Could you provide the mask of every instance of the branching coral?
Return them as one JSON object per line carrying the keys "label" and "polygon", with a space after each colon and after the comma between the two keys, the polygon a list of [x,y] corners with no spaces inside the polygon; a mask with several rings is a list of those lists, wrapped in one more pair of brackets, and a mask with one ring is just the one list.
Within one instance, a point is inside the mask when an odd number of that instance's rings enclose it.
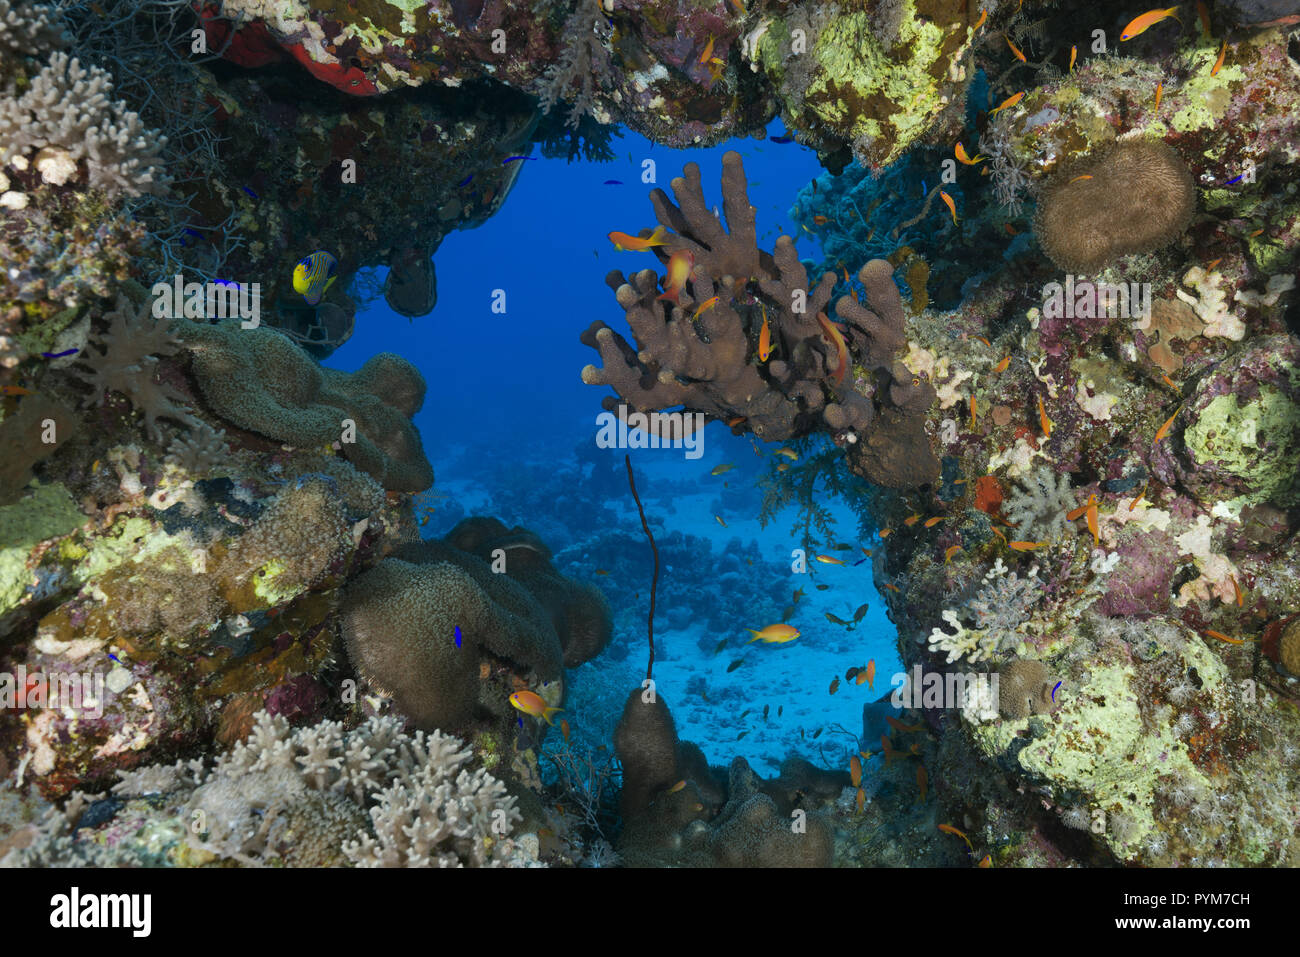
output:
{"label": "branching coral", "polygon": [[951,609],[941,612],[942,620],[957,630],[952,635],[938,627],[933,628],[929,637],[930,651],[945,653],[948,664],[963,657],[974,663],[1015,648],[1019,641],[1018,628],[1028,619],[1030,610],[1043,596],[1043,583],[1038,579],[1036,566],[1022,579],[1017,572],[1009,572],[999,558],[984,577],[983,587],[964,605],[975,622],[975,629],[968,629],[962,622],[959,612]]}
{"label": "branching coral", "polygon": [[160,154],[167,138],[145,128],[138,114],[127,110],[123,101],[111,102],[112,81],[108,73],[96,67],[86,68],[63,52],[56,53],[20,96],[12,86],[0,101],[0,162],[13,163],[17,157],[34,162],[46,182],[63,183],[72,175],[77,161],[86,160],[89,185],[111,194],[132,196],[165,191],[168,183],[160,164]]}
{"label": "branching coral", "polygon": [[[650,195],[660,224],[674,231],[656,254],[665,263],[674,254],[691,256],[694,264],[678,296],[660,296],[656,272],[646,269],[628,279],[617,270],[607,277],[637,341],[638,350],[598,320],[581,339],[600,353],[604,367],[584,367],[584,383],[613,386],[623,401],[639,412],[680,406],[737,425],[767,440],[787,440],[821,427],[833,432],[839,442],[853,448],[849,464],[873,482],[893,487],[916,486],[937,477],[938,466],[923,428],[923,416],[935,396],[929,383],[911,375],[893,356],[904,343],[904,311],[888,262],[871,260],[858,273],[868,304],[842,298],[834,305],[843,325],[832,324],[826,314],[836,276],[826,272],[814,289],[789,237],[778,238],[774,255],[756,248],[755,210],[748,202],[741,156],[731,151],[723,157],[722,191],[726,230],[704,201],[699,168],[693,163],[671,184],[679,205],[674,205],[660,189]],[[759,342],[768,337],[772,355],[759,355]],[[611,396],[602,404],[613,411],[620,403]]]}
{"label": "branching coral", "polygon": [[49,5],[20,2],[16,5],[7,0],[0,0],[0,54],[11,56],[20,55],[38,55],[53,49],[64,40],[63,26],[55,9]]}
{"label": "branching coral", "polygon": [[472,754],[458,739],[437,733],[405,735],[395,718],[372,718],[352,732],[331,721],[291,731],[288,720],[261,712],[247,740],[219,757],[209,770],[200,761],[121,772],[114,793],[120,797],[157,794],[168,798],[189,825],[188,842],[194,851],[252,866],[275,864],[314,866],[354,864],[361,866],[495,866],[536,862],[534,854],[508,836],[521,817],[503,784],[481,768],[470,769]]}

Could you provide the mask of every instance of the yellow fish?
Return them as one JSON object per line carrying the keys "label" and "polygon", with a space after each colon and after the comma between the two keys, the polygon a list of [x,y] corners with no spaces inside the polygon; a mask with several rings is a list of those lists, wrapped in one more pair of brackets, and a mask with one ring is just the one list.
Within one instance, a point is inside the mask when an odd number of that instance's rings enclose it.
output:
{"label": "yellow fish", "polygon": [[294,268],[292,282],[294,290],[303,296],[307,304],[315,306],[320,302],[324,294],[336,279],[337,260],[328,251],[318,250],[299,262]]}
{"label": "yellow fish", "polygon": [[961,551],[963,546],[958,544],[956,544],[949,547],[945,550],[945,557],[944,562],[945,564],[949,563],[954,556]]}
{"label": "yellow fish", "polygon": [[731,470],[735,467],[733,463],[724,463],[716,466],[711,470],[710,475],[715,476],[719,475]]}
{"label": "yellow fish", "polygon": [[800,637],[800,632],[793,626],[783,623],[778,623],[767,626],[760,631],[746,628],[754,637],[745,644],[761,641],[765,643],[787,643]]}
{"label": "yellow fish", "polygon": [[816,561],[826,564],[844,565],[847,563],[842,560],[828,555],[818,554],[815,558]]}
{"label": "yellow fish", "polygon": [[657,226],[649,237],[643,238],[632,236],[624,232],[616,231],[608,233],[608,237],[618,251],[645,251],[652,247],[665,245],[666,235],[666,228],[662,226]]}
{"label": "yellow fish", "polygon": [[687,783],[686,779],[681,779],[668,790],[668,794],[676,793],[682,790],[686,787]]}
{"label": "yellow fish", "polygon": [[551,716],[564,710],[560,708],[551,707],[536,693],[529,691],[518,691],[511,694],[509,698],[510,704],[519,711],[534,717],[540,717],[549,725],[553,725]]}
{"label": "yellow fish", "polygon": [[1156,9],[1149,11],[1134,19],[1123,29],[1120,40],[1127,41],[1141,34],[1157,23],[1171,17],[1178,20],[1176,13],[1178,6],[1165,9]]}
{"label": "yellow fish", "polygon": [[799,457],[797,453],[792,449],[788,447],[783,447],[774,451],[773,455],[779,455],[784,456],[792,461],[797,461]]}
{"label": "yellow fish", "polygon": [[680,250],[671,255],[667,268],[667,274],[664,281],[665,292],[658,296],[657,300],[668,300],[680,306],[680,295],[690,275],[694,265],[694,254],[687,250]]}
{"label": "yellow fish", "polygon": [[1025,91],[1021,91],[1006,99],[997,107],[991,111],[989,115],[994,115],[1004,109],[1012,107],[1019,103],[1025,95]]}
{"label": "yellow fish", "polygon": [[706,311],[716,306],[719,301],[719,297],[715,295],[699,305],[691,316],[692,321],[696,320]]}
{"label": "yellow fish", "polygon": [[715,519],[720,526],[724,528],[728,527],[723,519],[719,516],[715,515]]}
{"label": "yellow fish", "polygon": [[950,211],[954,224],[958,224],[958,218],[955,204],[951,197],[945,192],[941,190],[939,194],[941,198]]}
{"label": "yellow fish", "polygon": [[954,152],[958,161],[965,165],[975,165],[987,159],[982,155],[978,155],[972,159],[966,152],[961,142],[958,142],[955,147]]}

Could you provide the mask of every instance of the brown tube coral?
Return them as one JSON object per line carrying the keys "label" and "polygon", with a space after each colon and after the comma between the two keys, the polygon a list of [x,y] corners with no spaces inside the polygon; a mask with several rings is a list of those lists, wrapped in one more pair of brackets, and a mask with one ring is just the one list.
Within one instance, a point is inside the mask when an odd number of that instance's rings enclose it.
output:
{"label": "brown tube coral", "polygon": [[[934,480],[939,469],[923,427],[923,417],[935,393],[895,362],[895,355],[905,342],[903,306],[888,262],[870,261],[858,274],[867,292],[866,305],[844,297],[830,307],[836,275],[826,272],[813,287],[790,238],[781,236],[772,254],[756,247],[755,209],[749,204],[742,157],[731,151],[723,157],[722,190],[726,229],[704,199],[698,166],[691,164],[671,183],[676,205],[659,189],[649,195],[659,223],[673,231],[655,254],[665,265],[674,253],[690,253],[694,263],[677,304],[661,299],[658,272],[647,268],[629,277],[615,270],[607,278],[637,342],[636,348],[599,320],[581,338],[600,353],[603,366],[586,365],[581,375],[587,384],[612,386],[619,396],[603,399],[603,407],[612,412],[622,404],[641,412],[680,407],[725,422],[741,421],[744,430],[768,441],[785,441],[823,428],[848,450],[850,466],[876,484],[906,488]],[[759,353],[763,341],[770,342],[771,354]]]}

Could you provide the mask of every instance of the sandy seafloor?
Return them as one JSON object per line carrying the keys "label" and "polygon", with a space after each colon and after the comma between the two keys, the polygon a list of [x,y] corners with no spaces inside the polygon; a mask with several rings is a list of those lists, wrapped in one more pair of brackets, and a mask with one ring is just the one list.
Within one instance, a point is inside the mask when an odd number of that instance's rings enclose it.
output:
{"label": "sandy seafloor", "polygon": [[[680,738],[700,745],[711,764],[724,766],[740,755],[764,776],[776,775],[781,760],[795,753],[822,767],[842,769],[859,746],[863,705],[889,693],[891,676],[900,671],[895,629],[872,582],[870,562],[842,567],[815,563],[809,553],[809,574],[792,573],[770,582],[771,593],[780,606],[788,605],[796,587],[805,591],[790,622],[801,630],[801,638],[783,645],[750,643],[746,628],[762,629],[768,621],[737,621],[729,634],[708,634],[707,651],[699,650],[707,625],[667,628],[662,604],[656,618],[654,678],[675,719]],[[642,499],[657,535],[678,531],[710,540],[711,549],[688,568],[663,566],[661,576],[693,576],[707,586],[716,559],[733,539],[757,543],[766,559],[790,569],[792,549],[799,545],[789,534],[795,514],[792,508],[781,512],[764,530],[758,522],[758,492],[731,475],[710,476],[713,466],[755,454],[747,441],[730,436],[717,424],[710,425],[703,458],[685,463],[680,449],[631,452]],[[616,633],[612,644],[628,644],[627,658],[615,661],[608,653],[568,673],[567,716],[572,726],[582,723],[611,746],[613,729],[627,693],[644,679],[647,639],[644,628]],[[490,513],[491,470],[470,477],[448,469],[440,474],[434,490],[461,504],[469,514]],[[855,542],[856,518],[844,503],[830,497],[820,502],[831,510],[842,541]],[[655,493],[656,478],[680,480],[695,473],[699,475],[698,493],[668,497]],[[874,688],[844,680],[847,669],[876,660]],[[639,519],[630,493],[608,504],[639,531]],[[714,506],[720,495],[732,494],[746,506],[726,510],[726,529],[716,523]],[[871,608],[852,631],[826,620],[826,611],[848,621],[864,601]],[[642,583],[637,617],[643,620],[648,611],[648,582]],[[707,699],[686,689],[695,676],[704,676]],[[746,663],[728,674],[727,666],[743,654]],[[864,557],[859,553],[831,552],[852,561]],[[711,651],[725,637],[730,642],[720,654]],[[835,695],[828,693],[834,677],[841,679]],[[879,746],[865,740],[862,745],[874,753]],[[475,460],[450,456],[460,466]]]}

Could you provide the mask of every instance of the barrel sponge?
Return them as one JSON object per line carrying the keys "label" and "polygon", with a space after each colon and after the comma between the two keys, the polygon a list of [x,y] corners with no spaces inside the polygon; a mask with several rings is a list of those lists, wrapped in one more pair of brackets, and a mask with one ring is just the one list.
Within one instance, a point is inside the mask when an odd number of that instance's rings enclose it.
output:
{"label": "barrel sponge", "polygon": [[[280,493],[253,527],[233,542],[216,571],[231,597],[241,589],[251,586],[258,599],[256,606],[280,604],[318,583],[351,546],[353,536],[335,484],[324,476],[306,476]],[[237,598],[233,601],[237,607],[247,604]]]}
{"label": "barrel sponge", "polygon": [[623,769],[623,782],[619,812],[626,823],[633,823],[647,812],[654,796],[670,788],[678,779],[678,742],[675,723],[665,702],[656,692],[652,697],[648,689],[637,687],[629,695],[615,733],[615,750]]}
{"label": "barrel sponge", "polygon": [[[477,696],[479,659],[478,637],[501,625],[500,612],[467,573],[448,562],[420,566],[389,557],[348,585],[342,609],[343,633],[349,658],[360,675],[379,691],[392,697],[397,708],[421,729],[449,728],[464,724],[471,717]],[[462,630],[461,647],[456,646],[453,632],[458,623]]]}
{"label": "barrel sponge", "polygon": [[312,448],[334,443],[341,438],[345,418],[356,423],[355,442],[343,442],[342,454],[390,491],[423,491],[433,483],[433,471],[424,454],[419,435],[409,417],[422,406],[425,384],[418,371],[401,357],[386,353],[371,358],[356,374],[322,369],[311,356],[286,336],[266,326],[243,330],[237,322],[202,324],[186,320],[173,320],[172,328],[191,354],[191,373],[206,402],[217,415],[236,426],[294,446]]}
{"label": "barrel sponge", "polygon": [[1092,274],[1122,256],[1153,251],[1179,238],[1190,225],[1196,208],[1196,187],[1187,166],[1175,150],[1159,140],[1135,139],[1116,142],[1062,167],[1046,185],[1038,203],[1035,231],[1046,254],[1063,270]]}

